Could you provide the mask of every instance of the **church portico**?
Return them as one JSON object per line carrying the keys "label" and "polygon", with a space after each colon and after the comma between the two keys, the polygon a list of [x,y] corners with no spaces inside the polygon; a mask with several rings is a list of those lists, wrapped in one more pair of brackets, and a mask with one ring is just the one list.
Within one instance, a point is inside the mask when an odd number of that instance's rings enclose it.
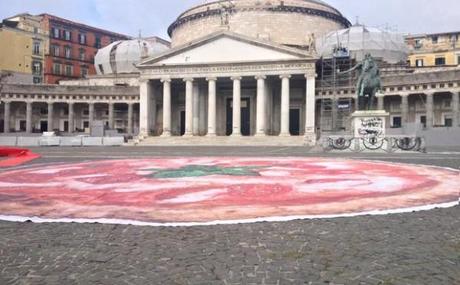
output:
{"label": "church portico", "polygon": [[[182,136],[186,137],[197,136],[281,136],[304,135],[309,118],[306,116],[308,91],[305,75],[283,75],[277,76],[265,76],[259,75],[248,77],[219,77],[146,80],[144,84],[150,86],[139,89],[149,94],[141,94],[141,98],[148,98],[148,106],[140,107],[151,112],[147,115],[140,114],[144,121],[141,125],[149,125],[149,131],[143,136]],[[158,110],[155,115],[154,109]]]}
{"label": "church portico", "polygon": [[[211,137],[220,136],[239,137],[255,136],[259,137],[274,136],[281,136],[285,137],[307,135],[310,142],[315,142],[315,60],[310,54],[294,49],[257,41],[229,33],[223,32],[188,46],[175,49],[157,57],[148,59],[137,66],[141,71],[140,92],[141,104],[141,133],[142,137],[155,136]],[[231,43],[240,48],[244,44],[247,53],[261,55],[261,58],[255,60],[253,55],[249,60],[244,52],[237,55],[242,58],[227,58],[227,54],[221,53],[221,60],[217,60],[215,55],[212,62],[207,62],[207,54],[220,52],[219,42],[222,38],[226,38],[225,45]],[[153,109],[161,110],[154,115]],[[212,43],[212,49],[206,46]],[[313,112],[309,117],[308,112]]]}

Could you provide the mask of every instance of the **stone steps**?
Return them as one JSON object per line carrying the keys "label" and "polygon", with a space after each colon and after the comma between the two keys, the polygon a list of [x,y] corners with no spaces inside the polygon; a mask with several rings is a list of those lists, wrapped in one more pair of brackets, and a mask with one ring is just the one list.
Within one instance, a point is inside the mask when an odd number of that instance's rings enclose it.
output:
{"label": "stone steps", "polygon": [[144,146],[174,146],[172,145],[181,146],[305,146],[305,138],[302,136],[282,137],[274,136],[257,137],[253,136],[249,137],[241,136],[243,137],[228,137],[224,136],[210,137],[176,137],[148,137],[144,139],[137,140],[135,139],[130,142],[131,145]]}

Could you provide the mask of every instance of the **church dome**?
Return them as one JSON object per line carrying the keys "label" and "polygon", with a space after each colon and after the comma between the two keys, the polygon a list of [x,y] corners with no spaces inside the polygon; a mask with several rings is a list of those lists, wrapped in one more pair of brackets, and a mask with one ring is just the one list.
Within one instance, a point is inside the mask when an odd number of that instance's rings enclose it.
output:
{"label": "church dome", "polygon": [[346,56],[350,55],[350,57],[360,61],[364,58],[365,54],[369,53],[375,58],[381,59],[385,62],[392,64],[407,61],[408,50],[403,35],[389,32],[379,29],[357,24],[349,28],[331,32],[317,40],[317,48],[318,52],[322,57],[327,58]]}
{"label": "church dome", "polygon": [[179,46],[222,30],[228,30],[235,33],[271,41],[281,44],[298,47],[306,47],[312,34],[319,37],[331,31],[349,27],[350,23],[339,11],[322,1],[314,0],[222,0],[220,1],[212,1],[208,3],[196,6],[182,13],[173,24],[169,27],[168,32],[172,40],[172,47]]}
{"label": "church dome", "polygon": [[95,57],[95,64],[97,75],[99,75],[133,73],[139,72],[135,66],[135,65],[144,59],[156,55],[169,49],[169,42],[156,37],[153,38],[139,39],[121,41],[117,41],[99,50],[98,51]]}

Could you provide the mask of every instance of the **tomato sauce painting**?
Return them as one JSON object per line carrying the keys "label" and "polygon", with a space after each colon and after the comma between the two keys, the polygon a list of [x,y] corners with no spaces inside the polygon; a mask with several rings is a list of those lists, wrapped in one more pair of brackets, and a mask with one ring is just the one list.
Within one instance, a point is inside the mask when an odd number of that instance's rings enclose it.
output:
{"label": "tomato sauce painting", "polygon": [[0,173],[0,219],[21,221],[30,220],[40,222],[91,222],[156,225],[186,225],[240,223],[262,221],[279,221],[308,218],[336,217],[369,214],[385,214],[458,205],[460,188],[459,171],[437,167],[354,160],[317,158],[269,158],[203,157],[199,158],[163,158],[95,161],[82,163],[37,166],[19,170]]}

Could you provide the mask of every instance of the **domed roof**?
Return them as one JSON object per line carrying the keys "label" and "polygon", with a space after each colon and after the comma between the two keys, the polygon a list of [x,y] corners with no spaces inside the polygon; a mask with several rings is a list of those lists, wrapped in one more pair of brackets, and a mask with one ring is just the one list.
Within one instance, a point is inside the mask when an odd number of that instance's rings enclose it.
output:
{"label": "domed roof", "polygon": [[208,2],[191,8],[182,13],[178,18],[179,19],[196,13],[202,11],[210,10],[214,8],[220,8],[223,6],[235,8],[262,7],[267,7],[286,6],[295,5],[293,6],[308,8],[324,10],[341,16],[342,14],[336,9],[323,1],[319,0],[254,0],[218,0],[214,1],[206,1]]}
{"label": "domed roof", "polygon": [[317,49],[319,54],[325,58],[331,58],[334,56],[349,55],[359,61],[363,59],[366,53],[370,53],[375,58],[379,58],[388,63],[396,63],[407,60],[408,49],[405,43],[403,35],[389,32],[379,29],[357,24],[349,28],[331,32],[326,35],[317,41]]}
{"label": "domed roof", "polygon": [[221,30],[226,30],[247,36],[269,40],[276,43],[303,48],[308,44],[309,37],[313,34],[318,37],[335,30],[349,27],[351,23],[336,9],[322,1],[316,0],[224,0],[212,1],[192,7],[181,14],[168,28],[168,33],[172,40],[172,46],[176,47]]}
{"label": "domed roof", "polygon": [[137,68],[134,66],[143,59],[153,56],[169,49],[169,42],[156,37],[151,38],[127,40],[123,41],[117,41],[99,50],[98,51],[95,57],[95,64],[97,75],[129,73],[134,73],[138,72]]}

